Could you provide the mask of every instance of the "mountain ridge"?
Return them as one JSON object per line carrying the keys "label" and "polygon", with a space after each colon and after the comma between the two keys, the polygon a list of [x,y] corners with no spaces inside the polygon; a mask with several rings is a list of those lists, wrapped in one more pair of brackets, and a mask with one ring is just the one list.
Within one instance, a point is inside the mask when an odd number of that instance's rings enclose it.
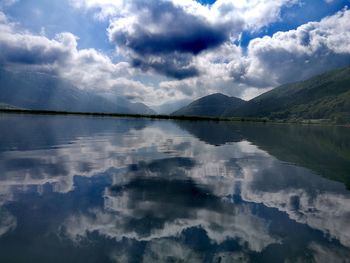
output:
{"label": "mountain ridge", "polygon": [[[228,108],[223,115],[227,117],[266,117],[274,119],[296,118],[309,119],[329,119],[336,118],[337,113],[344,111],[350,113],[350,94],[347,93],[350,91],[350,67],[345,67],[318,75],[306,80],[282,85],[272,90],[254,98],[238,109],[234,108]],[[341,103],[346,104],[343,109],[337,108],[335,99],[340,95],[345,96],[348,103]]]}
{"label": "mountain ridge", "polygon": [[[172,115],[196,116],[192,106],[201,101],[200,106],[202,111],[209,111],[209,108],[213,114],[208,116],[214,116],[214,112],[217,117],[267,118],[271,120],[325,120],[336,123],[350,123],[350,66],[334,70],[318,75],[306,80],[282,85],[248,101],[228,106],[224,103],[220,105],[219,109],[215,109],[214,104],[209,104],[209,107],[205,105],[206,100],[210,102],[212,94],[201,98],[194,101],[187,106],[173,113]],[[236,98],[230,97],[220,94],[228,98]],[[218,92],[214,95],[218,96]]]}
{"label": "mountain ridge", "polygon": [[94,112],[117,113],[140,114],[147,114],[155,112],[145,105],[140,103],[135,104],[126,100],[120,105],[103,97],[87,91],[81,90],[76,87],[69,82],[60,78],[48,74],[28,71],[12,71],[0,67],[0,103],[10,105],[16,108],[23,108],[33,110],[73,111],[82,112]]}
{"label": "mountain ridge", "polygon": [[208,117],[217,116],[221,116],[228,107],[234,108],[242,105],[245,101],[238,98],[232,97],[219,93],[215,93],[198,99],[194,101],[188,105],[179,109],[171,114],[173,116],[210,116]]}

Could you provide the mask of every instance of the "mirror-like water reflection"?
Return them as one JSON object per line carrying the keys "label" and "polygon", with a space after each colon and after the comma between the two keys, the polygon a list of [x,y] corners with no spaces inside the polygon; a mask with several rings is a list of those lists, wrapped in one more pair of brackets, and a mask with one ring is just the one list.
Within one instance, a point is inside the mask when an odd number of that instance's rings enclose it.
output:
{"label": "mirror-like water reflection", "polygon": [[275,125],[230,123],[156,121],[133,119],[0,115],[0,262],[350,262],[350,129],[336,127]]}

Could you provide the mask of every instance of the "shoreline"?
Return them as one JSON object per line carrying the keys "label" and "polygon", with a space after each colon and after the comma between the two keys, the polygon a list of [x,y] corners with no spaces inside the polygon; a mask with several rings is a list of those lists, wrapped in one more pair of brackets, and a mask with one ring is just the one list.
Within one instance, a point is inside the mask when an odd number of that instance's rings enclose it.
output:
{"label": "shoreline", "polygon": [[65,111],[43,110],[38,110],[16,109],[0,109],[0,113],[18,114],[47,115],[70,115],[85,116],[108,117],[119,117],[138,118],[155,119],[178,120],[197,120],[202,121],[200,120],[207,121],[224,121],[229,122],[227,121],[245,122],[243,121],[252,122],[270,122],[272,121],[264,118],[235,117],[221,117],[199,116],[177,116],[157,114],[156,115],[144,114],[113,113],[103,112],[69,112]]}
{"label": "shoreline", "polygon": [[179,116],[165,115],[131,114],[100,112],[70,112],[66,111],[44,110],[13,109],[0,109],[0,114],[16,114],[39,115],[57,115],[80,116],[105,117],[124,118],[141,118],[159,120],[176,120],[199,121],[204,121],[227,122],[245,122],[260,123],[283,124],[290,124],[313,125],[340,126],[350,128],[350,124],[337,124],[330,122],[325,121],[309,120],[292,121],[288,120],[272,120],[267,118],[249,117],[221,117],[199,116]]}

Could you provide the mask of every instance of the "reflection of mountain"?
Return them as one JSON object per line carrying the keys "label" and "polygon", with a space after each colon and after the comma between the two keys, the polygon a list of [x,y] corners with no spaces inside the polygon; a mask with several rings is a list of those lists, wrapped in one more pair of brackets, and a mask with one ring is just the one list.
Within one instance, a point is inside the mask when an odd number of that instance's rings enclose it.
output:
{"label": "reflection of mountain", "polygon": [[187,131],[191,134],[196,137],[200,140],[213,145],[222,145],[229,142],[238,142],[243,140],[243,136],[240,130],[238,125],[230,125],[229,123],[217,122],[190,121],[174,121],[179,127]]}
{"label": "reflection of mountain", "polygon": [[308,168],[325,177],[342,182],[350,189],[350,129],[339,127],[332,127],[310,126],[307,127],[301,126],[278,125],[272,128],[262,127],[255,130],[249,129],[245,130],[244,133],[248,140],[277,158],[283,161],[296,164],[300,166]]}
{"label": "reflection of mountain", "polygon": [[236,142],[244,139],[252,143],[280,160],[299,165],[308,168],[325,177],[345,183],[350,188],[350,133],[348,128],[338,127],[309,126],[289,125],[279,125],[249,124],[220,122],[213,124],[209,122],[203,122],[199,123],[186,121],[183,122],[176,122],[180,127],[186,130],[199,139],[213,145],[223,144],[231,142]]}

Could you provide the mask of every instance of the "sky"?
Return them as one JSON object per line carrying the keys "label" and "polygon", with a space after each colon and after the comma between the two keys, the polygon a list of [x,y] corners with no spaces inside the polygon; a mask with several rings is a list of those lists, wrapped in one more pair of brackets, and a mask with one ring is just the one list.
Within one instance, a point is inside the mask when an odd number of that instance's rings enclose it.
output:
{"label": "sky", "polygon": [[210,94],[218,92],[248,100],[279,85],[309,78],[314,75],[350,64],[350,11],[348,7],[350,0],[166,0],[0,0],[0,66],[15,70],[27,70],[49,73],[72,82],[77,88],[107,96],[123,96],[133,101],[142,102],[155,108],[166,105],[177,105]]}

